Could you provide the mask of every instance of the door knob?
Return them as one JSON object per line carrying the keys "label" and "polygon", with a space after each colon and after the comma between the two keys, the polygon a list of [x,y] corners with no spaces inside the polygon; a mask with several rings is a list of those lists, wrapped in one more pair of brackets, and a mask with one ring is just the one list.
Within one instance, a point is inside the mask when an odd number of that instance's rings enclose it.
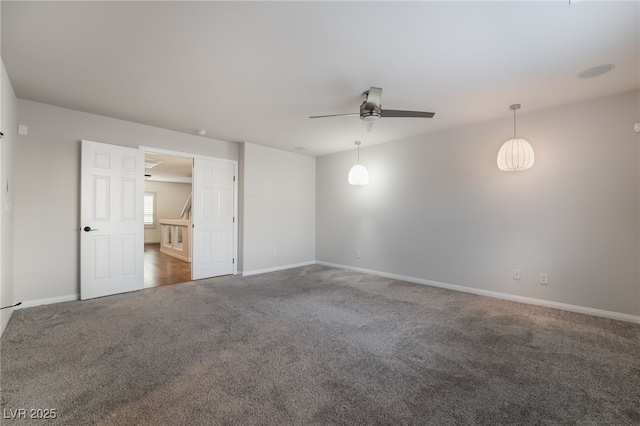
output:
{"label": "door knob", "polygon": [[91,227],[87,226],[86,225],[83,229],[85,232],[98,231],[98,229],[92,229]]}

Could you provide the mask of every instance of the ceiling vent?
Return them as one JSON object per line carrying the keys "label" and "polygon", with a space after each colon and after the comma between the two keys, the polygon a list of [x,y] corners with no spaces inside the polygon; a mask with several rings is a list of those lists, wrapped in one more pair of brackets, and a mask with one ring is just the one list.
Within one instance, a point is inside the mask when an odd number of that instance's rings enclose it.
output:
{"label": "ceiling vent", "polygon": [[615,66],[611,64],[607,64],[588,69],[579,73],[577,78],[587,79],[600,76],[612,70]]}

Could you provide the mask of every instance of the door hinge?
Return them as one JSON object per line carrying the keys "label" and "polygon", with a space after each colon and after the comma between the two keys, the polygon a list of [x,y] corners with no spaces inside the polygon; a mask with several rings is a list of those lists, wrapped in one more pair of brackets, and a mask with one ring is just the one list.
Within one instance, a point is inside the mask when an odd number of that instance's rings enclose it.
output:
{"label": "door hinge", "polygon": [[232,264],[235,264],[235,258],[232,259]]}
{"label": "door hinge", "polygon": [[233,223],[235,223],[235,217],[233,217]]}
{"label": "door hinge", "polygon": [[233,180],[235,183],[236,179],[236,176],[233,176]]}

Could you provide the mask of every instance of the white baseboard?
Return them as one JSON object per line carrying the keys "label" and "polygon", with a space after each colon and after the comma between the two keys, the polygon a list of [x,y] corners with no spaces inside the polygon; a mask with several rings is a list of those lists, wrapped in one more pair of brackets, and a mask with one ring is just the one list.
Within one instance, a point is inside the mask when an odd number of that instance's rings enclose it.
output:
{"label": "white baseboard", "polygon": [[14,308],[8,308],[5,310],[9,312],[1,314],[2,319],[0,325],[0,338],[1,338],[13,314]]}
{"label": "white baseboard", "polygon": [[601,317],[628,322],[640,324],[640,316],[636,316],[627,314],[568,304],[540,299],[533,298],[486,290],[434,281],[384,272],[319,261],[316,261],[317,264],[340,269],[348,270],[399,280],[457,291],[486,296],[501,299],[534,305]]}
{"label": "white baseboard", "polygon": [[[640,324],[640,316],[621,313],[551,301],[469,287],[395,274],[338,264],[321,261],[310,261],[301,263],[285,265],[269,268],[241,272],[242,277],[278,271],[316,264],[378,276],[425,285],[474,294],[533,305],[557,309],[611,319]],[[43,305],[79,300],[79,294],[25,301],[19,306],[10,310],[33,307]],[[4,315],[0,327],[0,332],[4,332],[12,314]]]}
{"label": "white baseboard", "polygon": [[279,271],[289,269],[305,266],[316,264],[316,261],[309,261],[307,262],[278,266],[270,268],[261,269],[257,270],[245,271],[241,272],[241,276],[248,276],[266,273]]}
{"label": "white baseboard", "polygon": [[53,304],[58,303],[71,301],[75,301],[79,300],[79,294],[71,294],[73,295],[59,296],[60,297],[46,298],[33,300],[22,302],[22,304],[14,309],[28,308],[43,305]]}

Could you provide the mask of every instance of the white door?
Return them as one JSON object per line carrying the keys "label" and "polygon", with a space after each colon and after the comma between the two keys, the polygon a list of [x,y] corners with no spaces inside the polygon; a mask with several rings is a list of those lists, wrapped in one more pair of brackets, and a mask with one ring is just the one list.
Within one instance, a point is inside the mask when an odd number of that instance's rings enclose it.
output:
{"label": "white door", "polygon": [[82,141],[81,188],[80,260],[81,266],[81,300],[142,289],[144,285],[144,235],[143,212],[144,176],[144,154],[141,150],[87,141]]}
{"label": "white door", "polygon": [[230,274],[234,273],[234,193],[235,165],[227,162],[194,158],[193,175],[193,207],[192,222],[193,226],[192,241],[192,280]]}

